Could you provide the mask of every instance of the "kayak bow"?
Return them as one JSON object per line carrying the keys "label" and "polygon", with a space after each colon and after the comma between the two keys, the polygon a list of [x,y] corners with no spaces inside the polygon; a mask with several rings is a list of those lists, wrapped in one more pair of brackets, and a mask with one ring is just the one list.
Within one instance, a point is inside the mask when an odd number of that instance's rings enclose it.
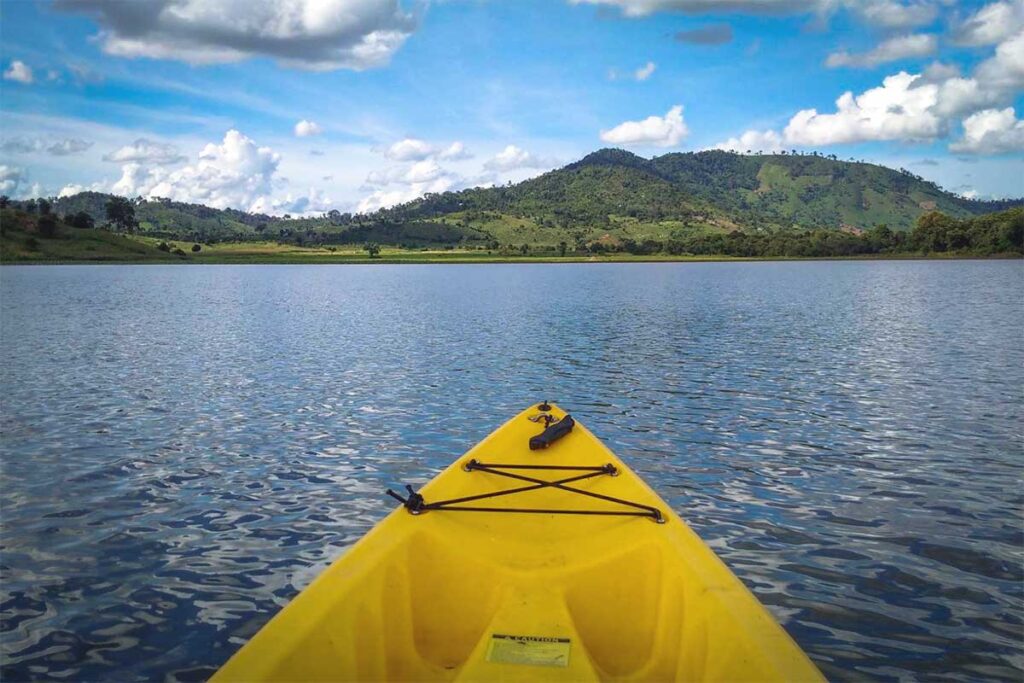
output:
{"label": "kayak bow", "polygon": [[337,681],[608,680],[821,681],[823,676],[758,601],[686,524],[599,440],[557,407],[546,403],[527,410],[510,420],[417,492],[390,493],[403,503],[296,597],[221,668],[213,681]]}

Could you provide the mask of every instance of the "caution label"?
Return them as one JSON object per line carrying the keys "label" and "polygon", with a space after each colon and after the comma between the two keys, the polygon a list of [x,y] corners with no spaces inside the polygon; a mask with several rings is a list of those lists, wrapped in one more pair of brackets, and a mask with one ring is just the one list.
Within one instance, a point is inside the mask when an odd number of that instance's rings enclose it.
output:
{"label": "caution label", "polygon": [[568,667],[571,641],[567,638],[493,634],[488,649],[486,659],[490,662],[539,666]]}

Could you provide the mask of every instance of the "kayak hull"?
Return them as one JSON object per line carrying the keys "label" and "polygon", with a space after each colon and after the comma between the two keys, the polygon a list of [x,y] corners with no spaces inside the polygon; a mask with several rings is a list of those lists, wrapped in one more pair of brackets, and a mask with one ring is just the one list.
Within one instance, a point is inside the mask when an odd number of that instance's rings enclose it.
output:
{"label": "kayak hull", "polygon": [[[824,680],[814,665],[739,580],[662,500],[581,424],[545,450],[529,451],[529,439],[543,430],[537,407],[529,408],[493,433],[421,489],[425,504],[532,486],[536,488],[511,495],[480,499],[415,514],[400,506],[317,578],[222,667],[214,681],[380,681],[657,680],[780,681]],[[534,483],[588,474],[586,470],[500,470],[529,480],[510,478],[486,467],[495,466],[610,467],[606,471],[564,485],[598,497]],[[500,508],[507,511],[465,511],[455,507]],[[548,414],[559,420],[566,414],[553,404]],[[470,462],[485,463],[485,471],[466,468]],[[661,524],[645,508],[658,510]],[[527,514],[510,509],[547,510]]]}

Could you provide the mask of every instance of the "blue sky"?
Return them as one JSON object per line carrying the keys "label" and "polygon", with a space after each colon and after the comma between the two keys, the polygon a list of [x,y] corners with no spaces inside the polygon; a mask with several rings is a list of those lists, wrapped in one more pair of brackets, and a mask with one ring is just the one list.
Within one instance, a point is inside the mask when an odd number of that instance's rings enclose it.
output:
{"label": "blue sky", "polygon": [[606,146],[621,146],[644,156],[711,148],[812,150],[905,167],[960,193],[985,197],[1024,196],[1024,0],[969,2],[930,0],[458,0],[416,3],[387,0],[58,0],[39,2],[24,0],[1,6],[0,189],[14,197],[95,189],[271,212],[312,213],[329,209],[366,210],[407,200],[426,192],[522,180]]}

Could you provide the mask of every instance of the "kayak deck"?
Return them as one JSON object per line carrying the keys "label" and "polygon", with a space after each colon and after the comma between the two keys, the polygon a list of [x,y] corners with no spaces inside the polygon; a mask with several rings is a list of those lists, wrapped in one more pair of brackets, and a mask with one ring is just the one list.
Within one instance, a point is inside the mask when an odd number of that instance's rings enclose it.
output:
{"label": "kayak deck", "polygon": [[[760,681],[822,680],[820,673],[756,599],[681,519],[637,476],[581,425],[546,449],[531,452],[527,443],[544,428],[533,406],[496,431],[421,489],[424,504],[534,486],[512,495],[471,500],[413,514],[402,507],[392,513],[330,567],[250,640],[213,678],[218,681],[525,680],[601,680],[614,679]],[[612,467],[563,486],[625,501],[631,505],[495,474],[487,465],[525,465],[572,467]],[[585,474],[590,470],[525,470],[514,468],[503,471],[538,481],[556,481]],[[507,511],[458,511],[458,506],[494,508]],[[549,412],[557,420],[566,415],[555,405]],[[485,463],[485,470],[465,467],[472,462]],[[658,510],[662,524],[643,508]],[[547,510],[527,514],[509,509]]]}

